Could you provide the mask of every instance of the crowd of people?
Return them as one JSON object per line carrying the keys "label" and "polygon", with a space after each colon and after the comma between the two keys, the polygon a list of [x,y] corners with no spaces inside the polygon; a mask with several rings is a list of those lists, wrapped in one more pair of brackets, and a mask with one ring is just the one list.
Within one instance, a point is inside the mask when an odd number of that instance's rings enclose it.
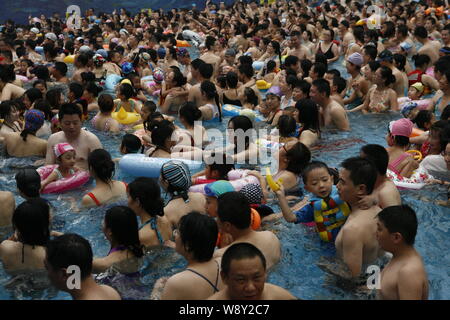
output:
{"label": "crowd of people", "polygon": [[[14,234],[0,244],[0,258],[6,271],[12,273],[46,269],[52,285],[78,299],[119,299],[127,297],[112,280],[117,272],[129,280],[139,277],[141,263],[149,248],[168,245],[187,260],[187,269],[155,283],[152,295],[160,299],[296,299],[290,292],[266,281],[268,272],[281,261],[283,246],[277,236],[260,223],[278,219],[315,226],[319,241],[334,244],[336,255],[347,267],[346,279],[359,281],[366,268],[391,252],[390,262],[383,268],[378,296],[384,299],[428,299],[429,291],[424,262],[413,246],[418,226],[416,212],[403,202],[396,183],[450,184],[450,16],[448,0],[415,1],[326,1],[312,5],[305,0],[277,1],[262,4],[258,1],[213,4],[208,0],[203,10],[175,8],[167,12],[160,10],[132,14],[125,9],[111,14],[87,10],[77,30],[57,13],[50,17],[31,17],[25,26],[9,20],[0,28],[0,143],[8,157],[40,157],[39,165],[54,166],[44,179],[39,170],[23,169],[15,175],[19,194],[25,201],[16,207],[13,193],[0,190],[0,224],[13,226]],[[51,184],[85,174],[96,182],[77,204],[80,208],[99,207],[127,199],[127,206],[113,206],[104,213],[103,231],[111,249],[106,257],[94,257],[90,243],[80,235],[59,233],[50,229],[53,212],[42,194]],[[319,143],[326,144],[322,132],[353,130],[349,112],[397,114],[400,119],[381,125],[387,128],[385,146],[368,144],[339,164],[316,161],[313,154]],[[120,154],[144,153],[146,157],[168,160],[160,167],[159,180],[139,176],[130,183],[114,180],[118,162],[104,149],[97,133],[123,134]],[[256,181],[239,187],[232,183],[239,164],[249,164],[258,157],[261,142],[241,134],[256,128],[256,118],[271,130],[264,140],[280,144],[273,156],[279,163],[272,182],[254,168],[239,173]],[[214,149],[206,128],[217,128],[225,121],[230,144]],[[81,267],[81,288],[67,287],[70,265]],[[192,174],[183,159],[203,159],[206,169]],[[241,112],[229,118],[224,115],[228,105]],[[376,5],[386,14],[372,13],[367,8]],[[163,202],[161,189],[170,194],[170,202]],[[279,205],[281,212],[276,214],[268,203]],[[450,198],[437,204],[449,207]],[[84,129],[87,122],[94,131]],[[200,184],[200,192],[192,192]]]}

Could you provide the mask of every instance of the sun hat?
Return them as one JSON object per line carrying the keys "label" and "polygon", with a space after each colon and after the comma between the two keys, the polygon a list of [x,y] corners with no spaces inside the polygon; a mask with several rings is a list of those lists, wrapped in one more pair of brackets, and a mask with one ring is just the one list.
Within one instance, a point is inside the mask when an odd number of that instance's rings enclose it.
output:
{"label": "sun hat", "polygon": [[219,180],[212,183],[207,184],[204,188],[205,194],[207,196],[218,198],[221,195],[228,192],[232,192],[235,191],[234,188],[229,181],[223,180]]}
{"label": "sun hat", "polygon": [[361,66],[363,63],[364,62],[363,57],[358,53],[356,52],[352,54],[347,58],[347,61],[357,66]]}
{"label": "sun hat", "polygon": [[410,137],[413,128],[413,124],[409,119],[403,118],[398,120],[390,122],[389,127],[390,131],[393,136],[399,136]]}
{"label": "sun hat", "polygon": [[68,143],[59,143],[54,146],[54,152],[56,157],[58,158],[64,154],[65,153],[71,151],[75,151],[75,149]]}

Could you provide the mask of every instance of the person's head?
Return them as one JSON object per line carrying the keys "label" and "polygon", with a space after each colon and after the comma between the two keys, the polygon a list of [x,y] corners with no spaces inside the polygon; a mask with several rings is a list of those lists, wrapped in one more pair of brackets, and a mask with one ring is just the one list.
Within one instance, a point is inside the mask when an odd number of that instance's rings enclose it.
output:
{"label": "person's head", "polygon": [[286,137],[295,136],[297,126],[296,125],[296,121],[292,116],[286,115],[282,115],[279,119],[278,124],[278,128],[280,136],[281,137]]}
{"label": "person's head", "polygon": [[187,78],[183,76],[183,75],[179,69],[171,69],[168,73],[167,75],[166,82],[170,84],[172,88],[173,87],[181,87],[185,85],[187,81]]}
{"label": "person's head", "polygon": [[375,61],[377,56],[377,48],[373,45],[365,45],[363,49],[363,55],[364,64],[366,64],[370,61]]}
{"label": "person's head", "polygon": [[110,184],[114,175],[115,171],[115,165],[113,161],[109,152],[103,149],[97,149],[90,152],[87,159],[90,173],[94,177],[105,183]]}
{"label": "person's head", "polygon": [[53,149],[55,154],[55,156],[60,167],[65,168],[73,168],[76,163],[76,152],[74,148],[68,143],[59,143],[55,145],[54,145]]}
{"label": "person's head", "polygon": [[424,71],[427,69],[431,62],[431,60],[429,56],[425,54],[416,54],[418,55],[414,55],[413,58],[414,64],[417,69]]}
{"label": "person's head", "polygon": [[317,105],[313,100],[309,99],[303,99],[298,101],[295,106],[298,111],[298,123],[302,124],[303,130],[313,130],[319,132],[320,130],[319,113],[319,109]]}
{"label": "person's head", "polygon": [[66,76],[68,69],[67,65],[63,62],[55,62],[54,66],[55,67],[51,68],[51,72],[54,77],[58,79],[62,77]]}
{"label": "person's head", "polygon": [[417,114],[412,121],[414,122],[419,129],[427,131],[431,128],[431,126],[435,119],[434,120],[434,115],[432,111],[428,110],[420,110]]}
{"label": "person's head", "polygon": [[194,127],[194,122],[200,119],[202,115],[201,111],[198,108],[195,103],[191,102],[186,102],[180,107],[179,112],[179,116],[180,122],[181,122],[192,127],[193,125]]}
{"label": "person's head", "polygon": [[101,94],[99,97],[97,103],[98,101],[99,108],[101,113],[108,114],[114,111],[114,101],[112,96],[108,94]]}
{"label": "person's head", "polygon": [[213,217],[217,217],[218,203],[218,198],[223,194],[234,191],[234,188],[229,181],[223,180],[218,180],[208,184],[204,188],[205,196],[206,200],[205,205],[205,210],[207,214]]}
{"label": "person's head", "polygon": [[69,84],[69,88],[68,99],[72,102],[76,100],[81,98],[84,90],[82,85],[78,83],[74,82],[73,82]]}
{"label": "person's head", "polygon": [[388,133],[386,137],[386,140],[389,146],[393,146],[406,147],[409,145],[409,138],[412,132],[413,127],[413,123],[408,119],[404,118],[395,121],[391,121],[388,128]]}
{"label": "person's head", "polygon": [[128,206],[136,213],[143,211],[147,214],[151,216],[164,216],[164,202],[161,196],[161,191],[159,186],[156,181],[150,178],[143,177],[139,177],[132,182],[128,185]]}
{"label": "person's head", "polygon": [[76,104],[72,103],[66,103],[61,106],[58,115],[59,120],[62,131],[64,132],[67,138],[74,138],[78,136],[81,132],[82,118],[82,112],[80,108]]}
{"label": "person's head", "polygon": [[238,77],[241,82],[247,82],[252,78],[254,74],[254,70],[251,64],[240,64],[238,67]]}
{"label": "person's head", "polygon": [[363,65],[364,61],[363,56],[360,54],[356,52],[354,53],[353,53],[347,58],[346,65],[347,70],[349,73],[360,72],[361,66]]}
{"label": "person's head", "polygon": [[12,217],[12,224],[17,236],[18,240],[24,244],[35,246],[45,246],[50,238],[50,209],[48,204],[44,199],[38,198],[29,199],[19,205],[15,210]]}
{"label": "person's head", "polygon": [[47,245],[46,250],[45,266],[47,270],[50,281],[57,289],[65,291],[70,291],[67,285],[69,278],[73,273],[73,271],[68,268],[74,265],[80,269],[80,274],[81,282],[91,276],[93,257],[93,253],[90,243],[82,237],[76,234],[72,234],[68,233],[50,240]]}
{"label": "person's head", "polygon": [[285,60],[284,65],[286,69],[289,69],[295,71],[296,73],[299,71],[300,65],[300,61],[298,57],[293,55],[290,55],[285,58]]}
{"label": "person's head", "polygon": [[334,94],[340,94],[345,90],[347,83],[345,79],[339,76],[335,76],[331,81],[330,83],[331,93]]}
{"label": "person's head", "polygon": [[448,92],[450,89],[450,68],[444,72],[442,77],[440,78],[439,83],[440,89],[445,92]]}
{"label": "person's head", "polygon": [[329,97],[331,93],[331,90],[330,85],[328,81],[324,79],[318,79],[313,81],[310,91],[310,96],[313,101],[320,105],[326,101]]}
{"label": "person's head", "polygon": [[36,170],[28,168],[26,169],[21,169],[15,176],[18,191],[20,195],[26,199],[31,198],[36,198],[40,197],[41,181],[40,176]]}
{"label": "person's head", "polygon": [[31,88],[24,92],[24,97],[23,101],[27,109],[30,109],[35,101],[39,99],[42,99],[43,96],[41,91],[39,89],[35,88]]}
{"label": "person's head", "polygon": [[244,101],[248,103],[251,103],[255,108],[258,104],[258,98],[255,92],[252,88],[248,87],[247,86],[244,90]]}
{"label": "person's head", "polygon": [[362,196],[370,195],[373,191],[377,177],[377,171],[375,165],[370,160],[358,157],[345,159],[341,164],[341,169],[339,172],[339,180],[337,187],[341,199],[351,204],[359,201]]}
{"label": "person's head", "polygon": [[141,141],[136,135],[127,133],[123,136],[122,141],[120,146],[120,150],[121,154],[124,154],[139,153],[142,147],[142,145]]}
{"label": "person's head", "polygon": [[424,92],[425,87],[424,86],[421,82],[416,82],[409,87],[408,94],[408,98],[410,98],[412,100],[419,100],[422,95]]}
{"label": "person's head", "polygon": [[231,300],[258,300],[262,298],[267,275],[266,272],[266,260],[263,254],[260,250],[250,243],[243,242],[231,245],[223,254],[221,262],[221,277],[223,281],[227,286],[227,292]]}
{"label": "person's head", "polygon": [[18,121],[20,117],[20,110],[19,110],[14,102],[10,100],[8,100],[0,103],[0,119],[3,119],[7,122],[13,123],[14,121]]}
{"label": "person's head", "polygon": [[207,63],[203,62],[204,63],[200,64],[199,69],[198,67],[199,74],[203,80],[208,80],[212,77],[214,69],[212,64]]}
{"label": "person's head", "polygon": [[189,200],[188,191],[191,185],[191,176],[190,171],[188,167],[184,162],[176,160],[172,160],[163,164],[161,168],[160,179],[160,183],[163,188],[174,197],[181,196],[185,202]]}
{"label": "person's head", "polygon": [[124,83],[120,85],[118,95],[117,95],[120,99],[128,101],[134,95],[134,91],[133,86],[127,83]]}
{"label": "person's head", "polygon": [[320,79],[324,76],[327,69],[327,67],[324,63],[320,62],[315,62],[309,73],[309,77],[310,76],[312,80]]}
{"label": "person's head", "polygon": [[407,205],[398,205],[384,208],[381,212],[378,213],[377,218],[378,218],[376,236],[379,244],[382,249],[388,252],[395,252],[400,248],[406,246],[413,246],[417,232],[418,223],[415,211]]}
{"label": "person's head", "polygon": [[175,235],[176,251],[181,254],[190,258],[197,262],[206,262],[212,259],[218,236],[218,229],[216,221],[212,217],[193,211],[182,217],[181,218],[178,225],[178,231]]}
{"label": "person's head", "polygon": [[319,197],[324,198],[328,197],[331,193],[333,184],[333,178],[328,167],[325,163],[318,161],[313,161],[307,164],[302,172],[302,178],[305,185],[305,189],[315,195]]}
{"label": "person's head", "polygon": [[381,176],[385,176],[387,171],[389,160],[389,156],[386,149],[383,146],[375,144],[369,144],[362,147],[360,151],[360,157],[372,161],[376,168],[379,175]]}
{"label": "person's head", "polygon": [[420,42],[424,42],[428,37],[428,32],[424,26],[417,26],[414,31],[414,35],[416,39]]}
{"label": "person's head", "polygon": [[235,62],[236,56],[236,51],[232,48],[230,48],[226,50],[225,53],[224,58],[225,56],[225,60],[229,65],[233,66]]}
{"label": "person's head", "polygon": [[279,86],[273,86],[267,91],[266,95],[266,99],[267,105],[271,110],[272,111],[278,110],[280,107],[281,100],[281,96],[283,95]]}
{"label": "person's head", "polygon": [[374,79],[374,83],[381,86],[388,86],[392,84],[396,81],[395,77],[392,72],[391,68],[384,66],[380,66],[375,73]]}
{"label": "person's head", "polygon": [[246,197],[242,194],[238,192],[234,191],[230,191],[222,194],[218,197],[218,202],[217,211],[219,219],[218,222],[220,230],[229,233],[233,234],[233,231],[238,230],[243,230],[247,229],[251,227],[251,211],[250,205]]}
{"label": "person's head", "polygon": [[232,117],[229,121],[227,129],[229,138],[235,145],[239,149],[247,150],[252,140],[253,134],[253,124],[251,120],[247,117],[242,115]]}
{"label": "person's head", "polygon": [[120,245],[125,247],[132,252],[134,256],[138,258],[142,257],[144,253],[139,239],[138,224],[135,213],[129,207],[123,206],[114,206],[106,211],[103,224],[103,232],[110,243],[116,246]]}
{"label": "person's head", "polygon": [[300,175],[305,166],[310,162],[311,158],[311,153],[309,149],[304,144],[300,142],[290,141],[280,148],[278,152],[279,171],[286,170],[291,172],[297,175]]}
{"label": "person's head", "polygon": [[102,90],[102,88],[98,86],[97,85],[95,82],[88,82],[85,87],[84,89],[83,96],[84,98],[88,99],[89,102],[93,100],[98,97],[99,94]]}
{"label": "person's head", "polygon": [[256,205],[260,205],[265,202],[262,187],[258,184],[250,183],[245,185],[238,191],[246,197],[252,207]]}
{"label": "person's head", "polygon": [[27,111],[25,115],[25,125],[20,135],[22,137],[23,141],[26,141],[27,135],[30,134],[36,134],[37,131],[41,128],[44,123],[45,119],[45,115],[42,111],[33,109]]}
{"label": "person's head", "polygon": [[334,77],[339,77],[341,76],[341,72],[339,70],[335,69],[330,69],[328,70],[327,70],[324,76],[324,79],[331,82]]}
{"label": "person's head", "polygon": [[297,80],[295,84],[293,89],[292,96],[294,101],[300,101],[298,100],[309,98],[309,94],[311,86],[306,80]]}
{"label": "person's head", "polygon": [[149,100],[145,102],[144,103],[140,111],[140,113],[141,117],[144,122],[149,120],[152,115],[156,112],[157,108],[155,102]]}
{"label": "person's head", "polygon": [[156,120],[151,122],[149,129],[151,132],[152,143],[159,148],[166,150],[168,153],[176,143],[172,136],[175,130],[174,126],[171,122],[167,120],[157,121]]}

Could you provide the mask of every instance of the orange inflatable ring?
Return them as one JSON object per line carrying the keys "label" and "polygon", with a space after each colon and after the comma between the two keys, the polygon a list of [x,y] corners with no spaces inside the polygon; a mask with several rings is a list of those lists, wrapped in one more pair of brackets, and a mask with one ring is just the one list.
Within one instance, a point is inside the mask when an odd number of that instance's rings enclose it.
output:
{"label": "orange inflatable ring", "polygon": [[103,48],[106,50],[109,50],[109,44],[103,44]]}
{"label": "orange inflatable ring", "polygon": [[412,131],[411,136],[410,134],[410,138],[416,137],[421,135],[425,132],[422,130],[417,128],[413,128]]}
{"label": "orange inflatable ring", "polygon": [[424,158],[423,157],[422,153],[418,150],[409,150],[405,152],[410,153],[414,155],[413,158],[418,161],[420,161]]}
{"label": "orange inflatable ring", "polygon": [[191,46],[187,41],[183,40],[177,40],[177,42],[176,46],[179,47],[191,47]]}

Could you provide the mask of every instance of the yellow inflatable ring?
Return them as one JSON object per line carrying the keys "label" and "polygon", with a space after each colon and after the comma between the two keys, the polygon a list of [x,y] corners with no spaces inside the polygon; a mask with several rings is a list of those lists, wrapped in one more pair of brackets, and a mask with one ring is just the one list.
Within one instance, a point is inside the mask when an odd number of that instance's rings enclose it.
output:
{"label": "yellow inflatable ring", "polygon": [[133,128],[133,130],[139,130],[144,129],[144,125],[142,124],[137,124],[139,125],[135,125]]}
{"label": "yellow inflatable ring", "polygon": [[405,152],[409,153],[414,154],[413,158],[418,161],[420,161],[424,158],[423,157],[422,153],[418,150],[409,150]]}
{"label": "yellow inflatable ring", "polygon": [[123,124],[131,124],[136,122],[140,120],[141,118],[140,114],[132,112],[126,112],[124,108],[122,107],[121,107],[118,112],[114,112],[112,113],[112,117],[120,123]]}
{"label": "yellow inflatable ring", "polygon": [[266,170],[266,179],[269,186],[274,192],[278,191],[280,188],[280,184],[282,184],[282,180],[280,179],[279,179],[276,181],[273,180],[271,173],[270,168],[267,167]]}
{"label": "yellow inflatable ring", "polygon": [[67,56],[62,60],[67,64],[73,64],[75,59],[75,55],[69,55]]}

